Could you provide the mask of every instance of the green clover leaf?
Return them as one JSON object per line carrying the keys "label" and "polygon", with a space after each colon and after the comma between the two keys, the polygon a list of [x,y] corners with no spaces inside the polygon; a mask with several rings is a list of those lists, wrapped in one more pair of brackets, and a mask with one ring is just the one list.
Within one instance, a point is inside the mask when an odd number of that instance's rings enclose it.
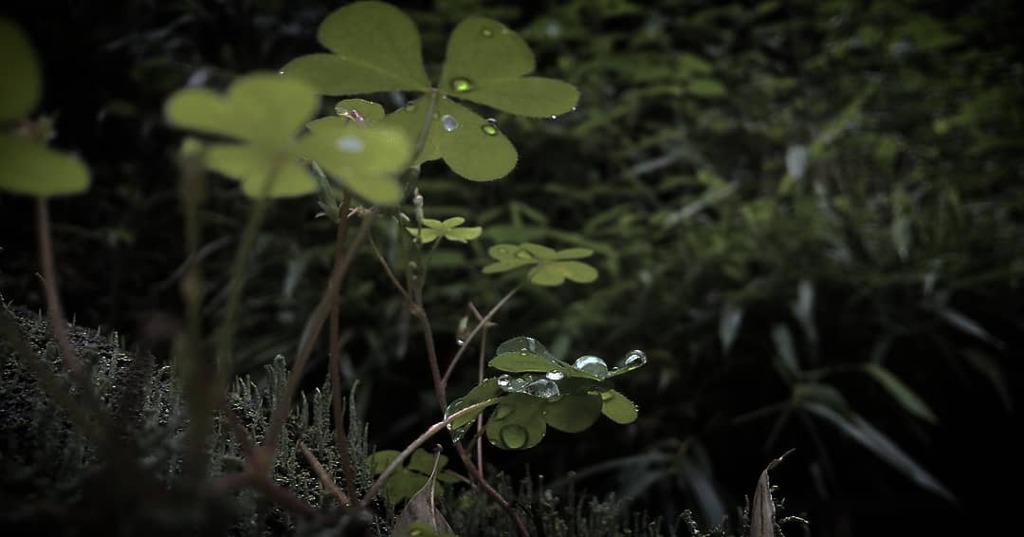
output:
{"label": "green clover leaf", "polygon": [[203,154],[205,165],[210,169],[241,182],[244,193],[252,198],[301,196],[317,191],[317,185],[304,160],[314,160],[325,172],[355,193],[373,203],[396,204],[401,196],[401,188],[395,177],[402,170],[411,154],[411,146],[402,133],[385,127],[364,125],[341,118],[331,118],[337,122],[314,122],[309,125],[309,132],[300,132],[319,107],[319,98],[307,82],[270,73],[258,73],[241,77],[229,86],[225,96],[204,88],[188,88],[176,92],[165,102],[164,113],[170,123],[181,128],[228,138],[234,142],[209,142]]}
{"label": "green clover leaf", "polygon": [[76,157],[48,148],[45,144],[52,130],[46,118],[34,121],[26,119],[40,101],[42,89],[42,74],[36,55],[27,37],[20,28],[7,18],[0,17],[0,64],[4,65],[5,74],[0,81],[0,124],[20,122],[21,126],[16,133],[0,132],[0,190],[17,194],[42,197],[73,194],[85,191],[90,183],[90,175],[86,166]]}
{"label": "green clover leaf", "polygon": [[[425,485],[432,472],[434,464],[434,456],[423,449],[418,449],[411,454],[406,462],[389,477],[384,487],[388,500],[394,505],[410,498]],[[385,469],[400,453],[395,450],[383,450],[372,453],[368,458],[368,465],[375,475],[381,474]],[[451,483],[460,481],[459,475],[447,469],[438,473],[437,480],[442,482]],[[438,468],[443,468],[447,465],[448,458],[443,455],[439,455]]]}
{"label": "green clover leaf", "polygon": [[528,266],[532,266],[527,276],[531,283],[544,286],[558,286],[563,284],[567,279],[579,283],[591,283],[598,278],[598,270],[591,265],[576,260],[590,257],[594,251],[583,248],[573,248],[557,251],[548,247],[532,243],[522,243],[518,245],[508,244],[499,244],[491,247],[487,253],[496,261],[482,268],[484,274],[493,274],[505,272]]}
{"label": "green clover leaf", "polygon": [[[646,355],[641,351],[630,351],[618,366],[609,369],[602,359],[592,356],[582,356],[571,365],[556,358],[539,341],[529,337],[516,337],[502,343],[488,365],[505,373],[496,378],[488,379],[448,406],[447,416],[471,405],[488,401],[496,404],[487,421],[484,432],[492,444],[503,449],[527,449],[538,444],[546,434],[548,426],[567,433],[578,433],[592,426],[602,414],[618,424],[632,423],[638,416],[637,406],[622,394],[606,385],[606,379],[632,371],[646,364]],[[454,441],[460,440],[484,409],[462,416],[450,424]]]}
{"label": "green clover leaf", "polygon": [[470,227],[464,228],[460,227],[466,220],[461,217],[453,217],[447,219],[443,222],[435,219],[423,219],[423,228],[411,227],[406,227],[407,231],[413,236],[417,238],[422,244],[427,244],[441,238],[451,241],[464,243],[477,238],[482,234],[482,227]]}
{"label": "green clover leaf", "polygon": [[513,114],[531,117],[552,117],[573,110],[580,94],[573,86],[562,81],[529,75],[535,70],[535,59],[527,44],[520,36],[497,21],[481,17],[469,17],[456,26],[450,37],[439,84],[434,88],[423,65],[419,34],[412,20],[400,10],[384,2],[354,2],[337,10],[323,21],[318,30],[318,41],[332,53],[317,53],[298,58],[285,65],[282,72],[308,80],[324,95],[362,94],[389,91],[412,91],[426,94],[385,117],[384,123],[401,128],[415,141],[426,126],[423,145],[413,164],[442,158],[455,173],[470,180],[487,181],[503,177],[513,169],[518,158],[515,148],[499,129],[495,121],[486,119],[453,100],[468,101]]}

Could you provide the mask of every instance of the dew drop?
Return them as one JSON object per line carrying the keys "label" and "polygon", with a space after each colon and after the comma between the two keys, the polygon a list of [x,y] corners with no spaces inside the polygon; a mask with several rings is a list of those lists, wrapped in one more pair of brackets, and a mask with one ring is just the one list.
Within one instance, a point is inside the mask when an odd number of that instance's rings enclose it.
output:
{"label": "dew drop", "polygon": [[512,379],[510,375],[506,374],[503,374],[498,377],[497,382],[499,388],[506,390],[511,386],[511,381]]}
{"label": "dew drop", "polygon": [[528,438],[528,433],[526,429],[519,425],[511,424],[513,425],[508,425],[501,429],[500,434],[501,441],[510,449],[519,449],[526,445]]}
{"label": "dew drop", "polygon": [[459,77],[461,78],[455,78],[450,81],[450,85],[452,89],[457,92],[462,93],[469,92],[475,88],[469,79]]}
{"label": "dew drop", "polygon": [[518,250],[515,254],[515,256],[521,259],[533,259],[533,256],[528,252],[524,250]]}
{"label": "dew drop", "polygon": [[485,134],[490,136],[494,136],[498,134],[498,128],[493,125],[488,123],[489,124],[485,124],[481,127],[481,131]]}
{"label": "dew drop", "polygon": [[494,33],[490,28],[483,28],[481,31],[481,35],[488,38],[493,37]]}
{"label": "dew drop", "polygon": [[464,346],[466,341],[460,338],[456,338],[456,345],[460,347]]}
{"label": "dew drop", "polygon": [[452,132],[458,128],[458,123],[456,119],[450,115],[446,115],[441,118],[441,124],[443,129],[447,132]]}
{"label": "dew drop", "polygon": [[557,119],[557,115],[552,115],[551,114],[550,119],[554,120]]}
{"label": "dew drop", "polygon": [[417,109],[417,105],[414,103],[409,103],[411,104],[407,104],[404,108],[405,111],[409,112],[413,112]]}
{"label": "dew drop", "polygon": [[351,135],[345,135],[337,139],[335,143],[337,149],[342,152],[349,153],[361,153],[365,148],[363,141],[358,137]]}
{"label": "dew drop", "polygon": [[335,107],[335,111],[337,115],[341,116],[345,116],[351,111],[347,108],[346,108],[339,103]]}
{"label": "dew drop", "polygon": [[608,367],[604,360],[596,356],[586,355],[579,358],[574,362],[573,366],[578,369],[602,380],[608,377]]}
{"label": "dew drop", "polygon": [[525,386],[525,392],[526,394],[545,399],[551,399],[559,396],[560,392],[558,386],[552,381],[546,378],[542,378],[534,381]]}
{"label": "dew drop", "polygon": [[611,390],[601,392],[601,396],[602,400],[606,402],[611,400],[614,396]]}
{"label": "dew drop", "polygon": [[647,356],[642,350],[633,350],[627,354],[623,362],[622,367],[630,369],[639,368],[647,363]]}
{"label": "dew drop", "polygon": [[550,380],[555,381],[562,380],[565,376],[564,372],[557,370],[553,370],[546,373],[546,378]]}

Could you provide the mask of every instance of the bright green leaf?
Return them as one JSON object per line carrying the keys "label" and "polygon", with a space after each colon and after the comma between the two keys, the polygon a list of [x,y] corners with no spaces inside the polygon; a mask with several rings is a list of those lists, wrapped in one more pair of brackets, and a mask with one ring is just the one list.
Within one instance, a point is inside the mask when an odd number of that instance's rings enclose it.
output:
{"label": "bright green leaf", "polygon": [[522,352],[506,352],[497,354],[489,363],[489,366],[502,371],[518,373],[525,372],[530,372],[545,373],[554,370],[561,370],[565,369],[567,364],[554,358],[537,354]]}
{"label": "bright green leaf", "polygon": [[555,286],[562,285],[566,279],[578,283],[590,283],[597,280],[599,274],[597,269],[590,265],[577,261],[560,261],[556,262],[543,263],[531,270],[528,277],[532,283],[544,286]]}
{"label": "bright green leaf", "polygon": [[79,193],[85,191],[90,183],[90,175],[87,167],[77,158],[51,149],[40,143],[13,135],[0,134],[0,190],[25,195],[44,197]]}
{"label": "bright green leaf", "polygon": [[355,124],[341,118],[324,118],[311,123],[310,133],[300,140],[296,150],[303,156],[315,161],[326,172],[357,195],[377,204],[395,204],[402,198],[402,188],[396,177],[403,171],[411,156],[412,150],[411,144],[402,132],[394,128],[380,125],[365,125]]}
{"label": "bright green leaf", "polygon": [[231,137],[239,140],[277,147],[293,139],[299,130],[315,112],[319,105],[319,99],[311,87],[304,82],[268,73],[259,73],[245,76],[234,82],[223,95],[204,88],[186,88],[175,93],[165,103],[164,112],[168,121],[177,127],[204,133]]}
{"label": "bright green leaf", "polygon": [[0,78],[0,122],[20,119],[29,115],[38,104],[42,91],[42,74],[35,52],[23,31],[12,21],[5,17],[0,17],[0,65],[4,65],[4,76]]}
{"label": "bright green leaf", "polygon": [[320,93],[327,95],[341,95],[410,90],[427,91],[431,86],[422,61],[420,35],[413,21],[401,10],[386,3],[366,1],[352,3],[333,12],[318,27],[317,40],[332,53],[318,53],[300,57],[288,63],[282,70],[286,74],[301,77],[311,82]]}
{"label": "bright green leaf", "polygon": [[585,430],[592,426],[600,416],[602,412],[603,404],[601,396],[584,394],[582,395],[567,395],[548,404],[544,410],[544,416],[548,425],[558,430],[569,433],[577,433]]}
{"label": "bright green leaf", "polygon": [[256,145],[240,144],[210,144],[204,153],[204,163],[210,169],[228,177],[240,181],[244,193],[251,198],[261,198],[294,197],[308,194],[316,191],[316,182],[306,169],[296,162],[287,154],[278,154]]}
{"label": "bright green leaf", "polygon": [[635,404],[618,391],[610,389],[601,393],[602,407],[601,411],[607,417],[613,421],[620,424],[626,424],[634,422],[638,417],[638,410]]}
{"label": "bright green leaf", "polygon": [[482,233],[482,227],[459,228],[466,220],[461,217],[453,217],[442,222],[435,219],[424,219],[422,228],[412,227],[405,228],[412,236],[417,237],[422,244],[427,244],[442,237],[450,241],[466,243],[465,242],[478,238]]}
{"label": "bright green leaf", "polygon": [[449,39],[439,90],[452,96],[515,114],[533,117],[550,117],[573,110],[580,94],[573,86],[561,81],[538,77],[523,77],[535,71],[535,62],[533,54],[526,42],[517,34],[498,22],[487,18],[473,16],[464,19],[453,31]]}

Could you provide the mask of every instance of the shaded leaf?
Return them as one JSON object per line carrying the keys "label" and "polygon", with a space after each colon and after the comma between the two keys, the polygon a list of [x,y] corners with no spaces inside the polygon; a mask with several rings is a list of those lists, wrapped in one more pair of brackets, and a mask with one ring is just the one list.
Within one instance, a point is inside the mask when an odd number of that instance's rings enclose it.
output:
{"label": "shaded leaf", "polygon": [[38,142],[12,135],[0,134],[0,190],[23,195],[46,197],[79,193],[88,189],[90,182],[90,174],[88,168],[76,157],[53,150]]}
{"label": "shaded leaf", "polygon": [[584,431],[593,425],[601,415],[603,405],[601,397],[594,395],[566,395],[561,398],[546,405],[544,412],[544,418],[548,425],[558,430],[569,433],[576,433]]}
{"label": "shaded leaf", "polygon": [[546,422],[543,417],[544,399],[519,393],[511,393],[502,402],[495,407],[486,425],[485,430],[488,441],[499,448],[513,450],[529,449],[537,445],[542,440],[546,433]]}
{"label": "shaded leaf", "polygon": [[853,412],[842,414],[825,405],[809,402],[802,407],[838,428],[841,432],[873,453],[886,463],[923,488],[951,501],[955,501],[953,494],[934,477],[887,436],[858,415]]}
{"label": "shaded leaf", "polygon": [[895,375],[885,367],[875,363],[869,363],[864,366],[864,370],[880,384],[906,411],[915,416],[930,423],[937,423],[937,418],[928,405],[912,390]]}
{"label": "shaded leaf", "polygon": [[728,354],[735,341],[741,327],[744,313],[744,309],[735,303],[726,301],[722,305],[719,317],[718,334],[722,349],[723,354]]}
{"label": "shaded leaf", "polygon": [[440,238],[444,238],[451,241],[464,243],[477,238],[482,234],[482,227],[472,227],[464,228],[458,227],[466,221],[461,217],[452,217],[442,221],[434,219],[424,219],[422,228],[412,227],[405,228],[410,234],[418,239],[420,243],[427,244]]}
{"label": "shaded leaf", "polygon": [[41,69],[34,50],[28,38],[18,25],[6,17],[0,17],[0,65],[4,65],[4,76],[0,78],[0,122],[20,119],[29,115],[37,106],[42,93],[42,76]]}

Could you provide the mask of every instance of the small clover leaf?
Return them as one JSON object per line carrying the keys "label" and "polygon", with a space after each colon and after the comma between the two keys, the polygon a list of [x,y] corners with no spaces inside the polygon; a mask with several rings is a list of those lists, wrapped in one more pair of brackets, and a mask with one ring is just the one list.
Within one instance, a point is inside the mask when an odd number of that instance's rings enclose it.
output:
{"label": "small clover leaf", "polygon": [[40,101],[42,90],[42,74],[36,55],[27,37],[18,26],[7,18],[0,17],[0,64],[4,65],[5,76],[0,79],[0,124],[20,121],[20,127],[15,133],[0,132],[0,190],[23,195],[46,197],[84,192],[90,184],[89,169],[76,157],[49,148],[45,145],[53,132],[50,120],[45,118],[35,121],[26,119]]}
{"label": "small clover leaf", "polygon": [[530,243],[523,243],[518,245],[508,244],[501,244],[490,247],[488,253],[496,261],[483,268],[483,273],[488,274],[502,273],[523,267],[533,265],[527,275],[529,281],[537,285],[548,286],[558,286],[563,284],[567,279],[579,283],[591,283],[597,279],[598,271],[592,266],[577,260],[591,256],[594,251],[583,248],[573,248],[557,251],[546,246]]}
{"label": "small clover leaf", "polygon": [[424,129],[422,147],[413,164],[442,158],[455,174],[471,180],[487,181],[505,177],[514,167],[519,157],[513,145],[501,132],[494,120],[485,119],[452,99],[471,102],[514,114],[532,117],[552,117],[573,110],[580,94],[572,85],[558,80],[533,76],[535,61],[532,51],[521,37],[497,21],[480,17],[469,17],[456,26],[449,39],[439,85],[434,89],[423,65],[419,33],[411,19],[395,7],[381,2],[362,1],[340,8],[327,17],[318,29],[318,41],[332,53],[318,53],[300,57],[286,64],[281,72],[308,80],[324,95],[362,94],[389,91],[412,91],[426,94],[385,117],[384,123],[403,129],[411,140],[419,140]]}
{"label": "small clover leaf", "polygon": [[[564,432],[577,433],[587,429],[603,414],[616,423],[625,424],[635,421],[638,416],[637,406],[622,394],[606,385],[606,379],[632,371],[646,364],[646,355],[640,350],[630,351],[618,365],[610,369],[602,359],[594,356],[583,356],[570,364],[556,358],[539,341],[529,337],[516,337],[503,342],[488,365],[506,373],[487,380],[471,390],[467,395],[450,404],[445,415],[451,415],[463,408],[486,401],[498,403],[489,416],[484,432],[492,444],[503,449],[527,449],[536,445],[543,439],[549,426]],[[483,410],[463,417],[450,424],[455,441],[459,440]]]}
{"label": "small clover leaf", "polygon": [[410,234],[418,239],[420,243],[425,244],[431,243],[439,238],[443,238],[450,241],[466,243],[477,238],[482,234],[482,227],[468,227],[464,228],[460,227],[466,220],[461,217],[452,217],[442,221],[434,219],[424,219],[422,228],[412,227],[405,228]]}
{"label": "small clover leaf", "polygon": [[[407,462],[389,477],[384,487],[388,500],[394,505],[410,498],[425,485],[433,469],[435,456],[422,449],[418,449],[411,454]],[[368,458],[368,465],[375,475],[379,475],[400,453],[395,450],[383,450],[372,453]],[[459,475],[447,469],[438,473],[436,480],[451,483],[460,481]],[[439,468],[443,468],[447,464],[448,458],[443,455],[439,455],[440,459],[438,463]]]}
{"label": "small clover leaf", "polygon": [[223,96],[205,88],[187,88],[172,95],[165,104],[164,112],[169,122],[181,128],[228,138],[235,142],[210,142],[202,156],[207,167],[242,183],[242,189],[250,197],[292,197],[316,192],[317,183],[306,168],[305,160],[314,160],[326,173],[372,203],[390,204],[399,201],[402,191],[395,177],[403,168],[411,153],[411,146],[402,133],[382,127],[354,124],[342,118],[333,118],[336,122],[311,124],[308,133],[299,133],[318,108],[319,98],[306,82],[273,74],[259,73],[242,77],[234,82]]}

